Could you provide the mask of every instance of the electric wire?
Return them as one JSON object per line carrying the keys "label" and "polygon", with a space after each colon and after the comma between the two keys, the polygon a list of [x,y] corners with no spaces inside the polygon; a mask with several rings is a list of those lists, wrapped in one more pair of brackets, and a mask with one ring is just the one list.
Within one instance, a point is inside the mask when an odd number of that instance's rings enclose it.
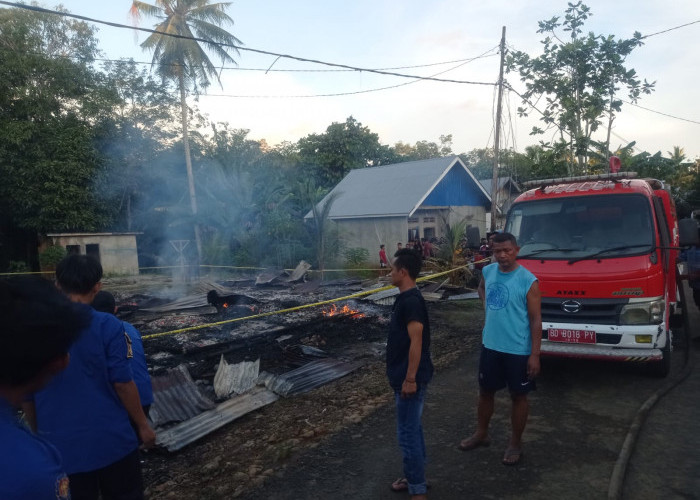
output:
{"label": "electric wire", "polygon": [[200,42],[204,44],[230,48],[240,51],[244,51],[271,56],[350,70],[405,78],[429,80],[447,83],[494,86],[496,82],[482,82],[462,80],[441,79],[374,69],[358,67],[349,65],[324,61],[268,51],[219,42],[215,42],[197,37],[193,37],[157,31],[156,30],[96,19],[85,16],[64,12],[55,11],[32,5],[28,5],[0,0],[0,4],[41,13],[68,17],[92,23],[101,24],[117,28],[134,30],[157,35]]}
{"label": "electric wire", "polygon": [[[394,85],[356,91],[340,92],[324,94],[290,95],[242,95],[220,94],[212,94],[208,93],[199,95],[201,97],[217,97],[240,98],[307,98],[334,97],[355,95],[376,92],[406,86],[426,80],[425,78],[419,78],[412,81]],[[455,66],[429,76],[433,77],[450,72],[469,63],[475,59],[470,59]],[[489,51],[494,49],[489,49]]]}
{"label": "electric wire", "polygon": [[700,20],[695,20],[697,21],[694,21],[677,26],[660,31],[646,35],[642,36],[641,39],[645,39],[654,36],[666,33],[675,30],[692,25],[699,23],[700,23]]}
{"label": "electric wire", "polygon": [[[256,72],[280,72],[303,73],[338,73],[357,72],[353,69],[279,69],[257,68],[247,68],[227,66],[220,66],[218,70],[230,70]],[[482,54],[474,57],[463,59],[418,65],[381,68],[372,68],[380,71],[399,69],[419,68],[458,63],[468,63],[482,58],[495,57],[498,53],[488,54],[498,46],[496,46]],[[119,63],[126,62],[140,65],[153,66],[153,61],[136,61],[131,58],[122,58],[118,59],[108,58],[96,58],[90,58],[91,62]],[[0,51],[42,56],[47,55],[43,53],[32,51],[24,51],[7,47],[0,47]],[[65,54],[57,54],[51,56],[69,59],[72,56]],[[165,65],[166,66],[175,66],[175,64]]]}
{"label": "electric wire", "polygon": [[654,113],[667,117],[691,123],[700,125],[700,121],[684,118],[676,116],[648,108],[642,106],[632,102],[624,100],[625,99],[620,99],[621,101],[641,109]]}

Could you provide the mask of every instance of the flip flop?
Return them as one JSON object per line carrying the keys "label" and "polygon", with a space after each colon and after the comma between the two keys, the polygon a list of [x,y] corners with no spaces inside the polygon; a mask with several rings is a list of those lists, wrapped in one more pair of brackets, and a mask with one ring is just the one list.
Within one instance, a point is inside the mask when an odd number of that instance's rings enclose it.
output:
{"label": "flip flop", "polygon": [[[406,478],[399,478],[390,485],[391,491],[397,492],[401,492],[408,491],[408,482]],[[428,481],[426,481],[426,487],[431,489],[431,483]]]}
{"label": "flip flop", "polygon": [[513,466],[519,464],[524,454],[521,449],[513,448],[508,448],[506,449],[502,463],[507,466]]}
{"label": "flip flop", "polygon": [[461,441],[457,447],[462,451],[468,451],[473,450],[479,447],[486,447],[490,446],[491,442],[489,438],[487,437],[483,439],[476,439],[471,437]]}

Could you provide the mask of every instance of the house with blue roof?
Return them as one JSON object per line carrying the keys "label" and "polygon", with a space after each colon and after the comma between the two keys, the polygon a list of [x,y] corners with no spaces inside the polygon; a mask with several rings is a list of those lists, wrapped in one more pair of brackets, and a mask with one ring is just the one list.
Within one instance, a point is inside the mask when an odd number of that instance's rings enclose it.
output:
{"label": "house with blue roof", "polygon": [[[446,233],[446,226],[465,219],[468,227],[478,228],[481,235],[485,235],[487,228],[487,218],[491,205],[491,199],[488,193],[458,156],[443,157],[353,170],[318,203],[321,208],[330,200],[329,218],[336,223],[341,237],[346,248],[364,248],[368,250],[372,260],[377,260],[380,244],[386,245],[388,255],[393,255],[399,241],[405,246],[408,241],[418,238],[439,239]],[[310,211],[304,219],[312,219],[314,214]]]}

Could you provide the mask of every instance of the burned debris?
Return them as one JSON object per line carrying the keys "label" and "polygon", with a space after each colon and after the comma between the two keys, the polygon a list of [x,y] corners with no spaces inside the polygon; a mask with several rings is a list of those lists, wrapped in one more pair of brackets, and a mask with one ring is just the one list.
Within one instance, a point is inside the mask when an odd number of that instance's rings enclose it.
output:
{"label": "burned debris", "polygon": [[[218,282],[208,281],[185,285],[176,290],[164,286],[162,296],[156,288],[147,293],[115,293],[118,298],[118,315],[127,319],[141,331],[152,377],[155,401],[151,410],[152,421],[157,428],[158,444],[170,451],[175,451],[225,424],[278,399],[306,392],[351,373],[368,360],[375,360],[384,355],[385,330],[390,312],[386,305],[393,302],[394,289],[369,295],[366,300],[351,300],[335,303],[330,300],[360,291],[386,287],[387,277],[365,281],[353,278],[328,281],[303,281],[309,269],[303,261],[292,273],[268,273]],[[426,293],[434,295],[434,300],[468,291],[450,288],[442,281],[427,284]],[[291,312],[276,314],[291,308]]]}

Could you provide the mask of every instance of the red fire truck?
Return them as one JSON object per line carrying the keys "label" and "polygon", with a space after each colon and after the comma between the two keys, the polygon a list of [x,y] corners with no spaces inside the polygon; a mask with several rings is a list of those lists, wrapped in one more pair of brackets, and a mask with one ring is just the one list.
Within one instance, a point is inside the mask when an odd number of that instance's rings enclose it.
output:
{"label": "red fire truck", "polygon": [[515,235],[520,247],[519,262],[538,277],[542,294],[542,312],[543,328],[542,355],[645,362],[652,373],[664,377],[670,370],[672,333],[669,322],[677,301],[677,261],[679,242],[679,229],[673,200],[661,181],[635,178],[635,173],[618,173],[596,176],[537,181],[537,186],[516,198],[508,214],[505,230]]}

